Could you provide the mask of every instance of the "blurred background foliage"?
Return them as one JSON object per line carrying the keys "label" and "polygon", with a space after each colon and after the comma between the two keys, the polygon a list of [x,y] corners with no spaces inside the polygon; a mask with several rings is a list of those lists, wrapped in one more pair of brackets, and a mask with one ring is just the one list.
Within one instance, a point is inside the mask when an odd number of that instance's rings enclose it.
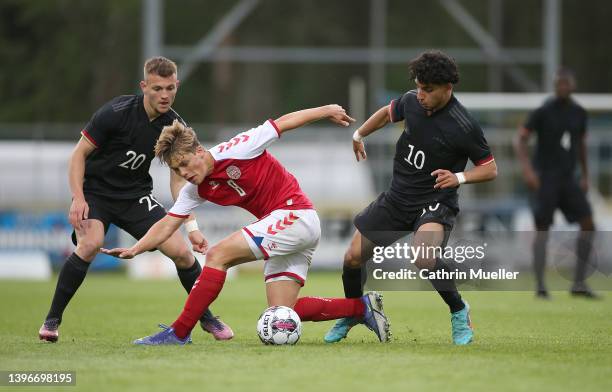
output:
{"label": "blurred background foliage", "polygon": [[[141,0],[1,0],[0,8],[0,87],[3,94],[0,115],[1,123],[85,122],[98,107],[113,96],[138,92],[142,61]],[[355,76],[368,80],[367,64],[349,64],[199,63],[196,70],[181,87],[175,107],[188,121],[210,123],[250,123],[299,108],[333,102],[348,106],[348,81]],[[222,45],[256,46],[367,47],[369,43],[369,22],[370,2],[366,0],[263,0]],[[612,36],[612,25],[609,21],[609,0],[563,0],[562,5],[562,63],[576,69],[579,83],[578,90],[584,92],[608,92],[612,83],[612,54],[606,37]],[[424,47],[478,47],[436,1],[388,0],[386,41],[389,48]],[[164,8],[164,42],[173,45],[192,45],[204,36],[236,1],[166,0]],[[503,2],[503,47],[540,47],[542,38],[541,0],[513,0]],[[462,80],[458,89],[462,91],[488,91],[485,65],[461,65]],[[404,65],[388,65],[386,76],[387,90],[399,92],[412,88]],[[461,0],[462,4],[487,28],[488,0]],[[541,82],[541,68],[537,66],[522,66],[535,81]],[[503,78],[502,91],[521,91],[509,78]]]}

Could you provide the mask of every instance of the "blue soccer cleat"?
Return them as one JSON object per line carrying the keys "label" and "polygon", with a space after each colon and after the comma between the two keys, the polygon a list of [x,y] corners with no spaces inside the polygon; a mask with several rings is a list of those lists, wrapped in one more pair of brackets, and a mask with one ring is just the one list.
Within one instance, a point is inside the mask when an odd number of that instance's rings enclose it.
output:
{"label": "blue soccer cleat", "polygon": [[159,333],[141,338],[134,341],[133,344],[140,345],[182,345],[191,344],[192,342],[190,335],[183,339],[178,338],[174,332],[174,330],[172,327],[162,324],[158,326],[164,330]]}
{"label": "blue soccer cleat", "polygon": [[363,322],[366,326],[376,334],[380,342],[388,342],[391,336],[390,329],[390,324],[383,310],[383,306],[382,295],[374,291],[365,294],[361,299],[365,306],[365,312]]}
{"label": "blue soccer cleat", "polygon": [[469,304],[465,301],[463,301],[465,305],[464,309],[451,314],[452,336],[454,345],[466,345],[472,342],[474,333],[471,324],[470,313],[470,309]]}
{"label": "blue soccer cleat", "polygon": [[324,338],[325,343],[334,343],[339,341],[347,337],[348,333],[352,327],[360,323],[361,321],[355,318],[340,318],[335,324],[327,333]]}

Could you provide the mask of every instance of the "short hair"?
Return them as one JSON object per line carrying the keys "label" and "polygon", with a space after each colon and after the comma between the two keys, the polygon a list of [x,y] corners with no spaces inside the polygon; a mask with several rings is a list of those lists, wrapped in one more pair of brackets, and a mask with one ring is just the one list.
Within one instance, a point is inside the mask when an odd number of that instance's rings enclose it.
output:
{"label": "short hair", "polygon": [[169,77],[177,73],[177,67],[176,63],[162,56],[159,56],[148,59],[145,63],[143,69],[143,75],[145,80],[148,74],[158,75],[162,77]]}
{"label": "short hair", "polygon": [[428,84],[444,84],[448,83],[455,84],[459,83],[459,72],[455,60],[443,52],[436,50],[431,50],[423,53],[409,63],[409,67],[411,78],[418,80],[419,83]]}
{"label": "short hair", "polygon": [[195,132],[192,128],[186,126],[178,120],[174,120],[172,124],[164,127],[155,145],[155,156],[163,163],[170,165],[172,158],[189,153],[195,153],[198,146],[200,146],[200,143]]}

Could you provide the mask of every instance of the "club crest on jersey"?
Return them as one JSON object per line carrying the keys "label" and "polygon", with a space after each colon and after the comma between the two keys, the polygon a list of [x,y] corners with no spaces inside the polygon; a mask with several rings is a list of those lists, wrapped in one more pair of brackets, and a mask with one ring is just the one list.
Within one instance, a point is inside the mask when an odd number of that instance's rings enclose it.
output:
{"label": "club crest on jersey", "polygon": [[238,180],[241,176],[241,172],[239,168],[235,166],[231,165],[233,166],[229,166],[226,170],[226,173],[230,179]]}

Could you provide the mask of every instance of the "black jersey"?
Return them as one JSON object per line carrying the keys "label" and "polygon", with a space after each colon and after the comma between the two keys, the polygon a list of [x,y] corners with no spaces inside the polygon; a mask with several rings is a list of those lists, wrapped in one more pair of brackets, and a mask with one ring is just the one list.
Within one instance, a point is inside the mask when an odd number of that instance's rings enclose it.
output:
{"label": "black jersey", "polygon": [[457,188],[434,189],[435,178],[430,175],[435,169],[445,169],[454,173],[464,171],[468,158],[477,166],[492,162],[493,158],[481,127],[453,95],[445,107],[431,115],[418,103],[415,89],[390,102],[390,118],[394,123],[405,119],[405,127],[396,145],[391,186],[387,196],[399,208],[405,211],[411,211],[433,203],[440,202],[458,211]]}
{"label": "black jersey", "polygon": [[571,174],[575,169],[579,151],[578,147],[587,127],[587,112],[572,99],[562,99],[554,97],[548,99],[545,103],[530,114],[524,128],[537,133],[537,141],[533,161],[534,167],[541,173],[549,172]]}
{"label": "black jersey", "polygon": [[152,179],[149,174],[150,164],[154,156],[154,147],[163,127],[172,123],[175,118],[183,121],[177,113],[171,110],[150,122],[145,110],[142,95],[125,95],[114,98],[99,109],[80,133],[97,147],[86,159],[85,171],[83,188],[84,192],[118,199],[131,199],[150,194],[153,186]]}

